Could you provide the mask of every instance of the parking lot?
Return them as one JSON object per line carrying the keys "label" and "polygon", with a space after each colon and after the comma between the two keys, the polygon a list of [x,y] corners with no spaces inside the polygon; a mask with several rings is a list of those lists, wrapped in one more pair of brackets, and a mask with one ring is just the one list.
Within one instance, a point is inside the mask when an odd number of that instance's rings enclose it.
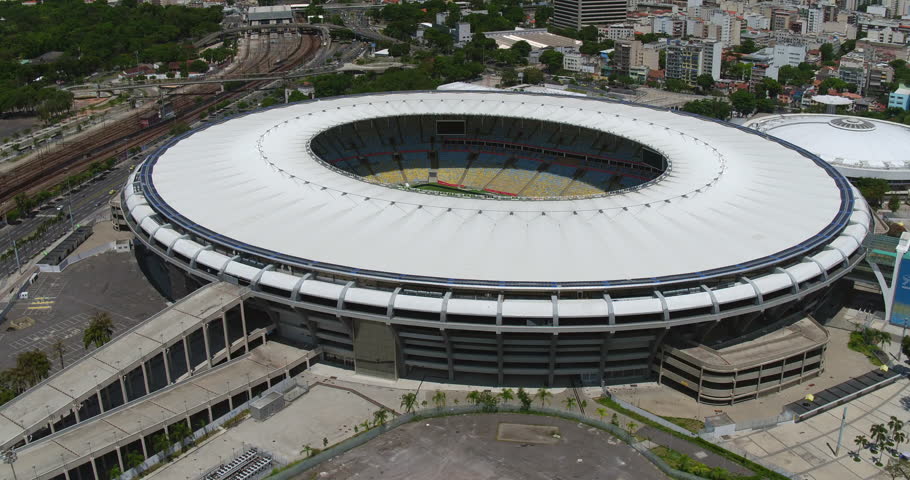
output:
{"label": "parking lot", "polygon": [[81,261],[67,268],[62,273],[41,273],[28,289],[28,299],[18,300],[0,329],[0,368],[8,368],[15,365],[17,355],[25,351],[40,349],[51,358],[54,371],[60,368],[59,361],[51,346],[60,339],[65,345],[64,363],[67,365],[87,353],[82,344],[82,332],[92,316],[99,312],[107,312],[113,320],[115,336],[137,324],[166,306],[166,301],[148,284],[131,253],[107,253]]}

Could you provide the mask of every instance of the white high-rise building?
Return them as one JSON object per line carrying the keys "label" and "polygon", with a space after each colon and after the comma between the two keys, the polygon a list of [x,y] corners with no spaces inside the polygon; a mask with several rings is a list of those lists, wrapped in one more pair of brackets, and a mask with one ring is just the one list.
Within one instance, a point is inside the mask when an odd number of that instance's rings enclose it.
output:
{"label": "white high-rise building", "polygon": [[709,74],[716,80],[720,78],[722,45],[718,42],[710,41],[691,42],[683,41],[676,41],[668,44],[666,51],[666,77],[685,81],[691,85],[695,85],[698,75]]}
{"label": "white high-rise building", "polygon": [[808,9],[807,19],[806,26],[806,34],[816,34],[822,32],[822,26],[824,22],[824,15],[822,9]]}
{"label": "white high-rise building", "polygon": [[626,18],[627,14],[628,0],[554,0],[554,12],[552,22],[555,26],[566,28],[579,29],[588,25],[607,25],[615,23],[622,23]]}

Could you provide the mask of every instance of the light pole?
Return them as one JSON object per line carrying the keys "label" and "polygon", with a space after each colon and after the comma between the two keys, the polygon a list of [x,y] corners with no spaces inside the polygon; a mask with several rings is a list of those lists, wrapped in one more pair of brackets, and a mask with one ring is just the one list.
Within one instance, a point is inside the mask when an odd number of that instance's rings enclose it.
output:
{"label": "light pole", "polygon": [[17,480],[16,471],[15,473],[14,464],[17,459],[17,453],[12,449],[3,451],[1,455],[3,463],[7,464],[10,466],[13,476],[13,480]]}
{"label": "light pole", "polygon": [[17,266],[17,272],[21,274],[21,264],[18,252],[18,249],[17,242],[13,241],[12,238],[11,232],[8,232],[7,235],[13,247],[15,257]]}

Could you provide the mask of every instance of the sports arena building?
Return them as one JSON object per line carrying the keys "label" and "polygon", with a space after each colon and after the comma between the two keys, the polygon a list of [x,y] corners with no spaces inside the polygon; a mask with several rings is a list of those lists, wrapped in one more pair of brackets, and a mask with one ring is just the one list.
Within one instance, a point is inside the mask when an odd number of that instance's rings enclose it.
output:
{"label": "sports arena building", "polygon": [[807,114],[801,113],[759,117],[749,121],[746,126],[795,144],[818,156],[833,166],[843,175],[851,179],[863,177],[885,179],[897,190],[907,190],[910,186],[910,126],[878,119],[830,114]]}
{"label": "sports arena building", "polygon": [[689,390],[704,402],[732,402],[779,389],[823,372],[827,333],[809,315],[830,296],[836,282],[860,261],[871,218],[864,202],[842,175],[815,155],[776,138],[730,124],[644,106],[582,98],[498,92],[414,92],[341,97],[272,108],[207,126],[180,137],[150,156],[130,178],[121,200],[127,223],[137,238],[137,252],[149,278],[170,297],[180,297],[207,282],[220,280],[249,287],[253,303],[270,317],[281,336],[308,345],[320,345],[328,360],[352,365],[359,373],[387,377],[428,374],[452,380],[550,385],[571,380],[614,383],[656,378]]}

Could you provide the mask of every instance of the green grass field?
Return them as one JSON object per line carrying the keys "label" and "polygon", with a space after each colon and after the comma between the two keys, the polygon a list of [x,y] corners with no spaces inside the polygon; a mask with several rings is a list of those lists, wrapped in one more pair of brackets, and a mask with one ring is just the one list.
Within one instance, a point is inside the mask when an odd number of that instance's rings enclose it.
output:
{"label": "green grass field", "polygon": [[443,193],[457,194],[481,196],[497,196],[497,195],[489,192],[479,191],[478,190],[462,189],[455,187],[437,184],[423,184],[410,187],[419,190],[431,191]]}

